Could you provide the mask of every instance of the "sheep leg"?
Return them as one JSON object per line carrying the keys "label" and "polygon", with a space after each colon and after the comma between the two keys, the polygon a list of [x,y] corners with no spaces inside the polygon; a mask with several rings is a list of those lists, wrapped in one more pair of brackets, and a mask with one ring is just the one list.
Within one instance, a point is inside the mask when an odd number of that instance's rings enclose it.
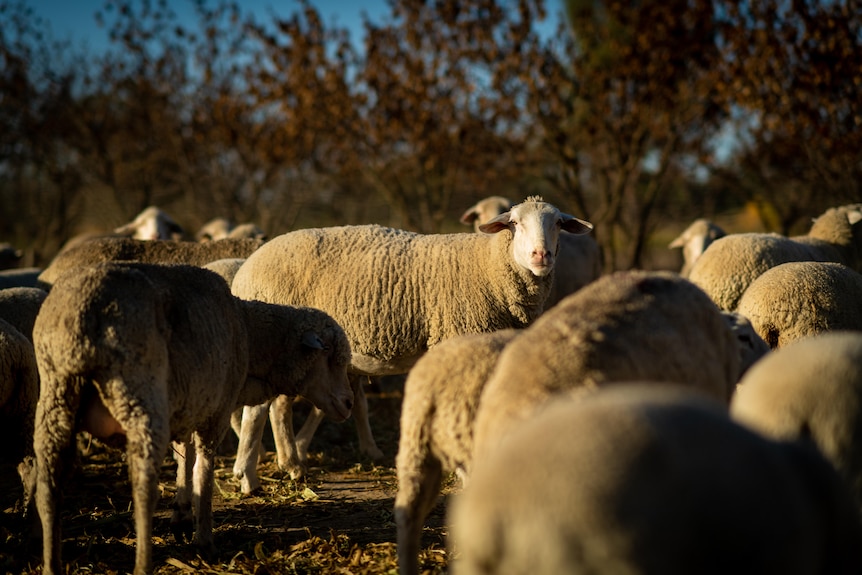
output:
{"label": "sheep leg", "polygon": [[49,381],[48,377],[43,374],[43,395],[37,403],[34,444],[36,461],[36,507],[41,520],[43,547],[43,563],[42,572],[46,575],[62,574],[61,563],[61,525],[58,510],[62,503],[62,486],[75,458],[76,452],[74,442],[74,418],[80,402],[80,395],[71,392],[81,386],[56,384]]}
{"label": "sheep leg", "polygon": [[242,494],[250,494],[260,488],[257,472],[257,467],[260,455],[261,441],[270,404],[266,402],[255,406],[247,406],[243,407],[242,420],[237,455],[233,469],[234,477],[240,480]]}
{"label": "sheep leg", "polygon": [[359,447],[360,453],[366,454],[373,460],[382,459],[384,455],[375,443],[369,421],[368,406],[362,383],[363,377],[355,374],[350,374],[350,384],[354,394],[354,400],[353,415],[355,420],[359,442]]}
{"label": "sheep leg", "polygon": [[[291,479],[297,479],[305,475],[307,470],[306,465],[307,451],[300,455],[297,439],[294,434],[292,418],[293,398],[286,395],[280,395],[270,404],[270,420],[276,447],[279,468],[288,472]],[[302,432],[306,430],[304,425]],[[313,428],[311,434],[315,433]]]}
{"label": "sheep leg", "polygon": [[300,431],[296,437],[296,446],[300,461],[305,463],[307,460],[310,443],[318,427],[325,417],[325,413],[315,406],[309,414]]}
{"label": "sheep leg", "polygon": [[127,433],[127,455],[133,499],[136,534],[136,555],[134,575],[145,575],[152,572],[152,534],[153,518],[158,500],[158,468],[167,448],[169,435],[166,422],[162,422],[159,418],[151,417],[149,421],[137,415],[135,423],[123,422]]}
{"label": "sheep leg", "polygon": [[410,470],[404,474],[399,466],[399,489],[396,496],[394,512],[397,532],[397,556],[400,575],[419,575],[419,556],[422,531],[425,520],[435,505],[441,488],[443,476],[441,462],[428,456],[421,466]]}
{"label": "sheep leg", "polygon": [[204,553],[210,556],[214,556],[216,552],[213,536],[213,522],[212,501],[214,481],[214,471],[215,449],[217,442],[210,439],[205,439],[199,434],[195,432],[195,461],[193,471],[193,499],[196,522],[196,527],[193,541]]}
{"label": "sheep leg", "polygon": [[194,524],[192,509],[192,484],[193,468],[195,460],[195,453],[191,441],[187,439],[186,441],[173,443],[173,455],[177,463],[177,475],[176,482],[177,488],[170,525],[171,530],[177,543],[191,541],[193,536]]}

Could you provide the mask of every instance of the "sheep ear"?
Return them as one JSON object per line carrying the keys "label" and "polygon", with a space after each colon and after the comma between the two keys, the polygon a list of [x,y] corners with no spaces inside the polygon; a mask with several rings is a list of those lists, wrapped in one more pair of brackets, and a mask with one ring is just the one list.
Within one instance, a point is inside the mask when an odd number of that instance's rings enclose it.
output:
{"label": "sheep ear", "polygon": [[314,331],[308,331],[302,334],[302,345],[311,349],[324,350],[325,346],[320,338]]}
{"label": "sheep ear", "polygon": [[461,216],[459,221],[463,224],[468,225],[472,225],[479,215],[475,205],[464,212]]}
{"label": "sheep ear", "polygon": [[568,214],[563,213],[561,214],[562,220],[561,228],[566,231],[577,235],[589,233],[593,228],[593,224],[587,221],[575,217]]}
{"label": "sheep ear", "polygon": [[848,212],[848,220],[850,225],[854,225],[860,221],[862,221],[862,211],[858,210]]}
{"label": "sheep ear", "polygon": [[684,247],[685,243],[685,240],[682,235],[678,236],[678,237],[668,244],[668,248],[679,248]]}
{"label": "sheep ear", "polygon": [[509,229],[510,223],[510,212],[507,211],[499,215],[478,227],[480,231],[488,234],[497,233],[501,231]]}

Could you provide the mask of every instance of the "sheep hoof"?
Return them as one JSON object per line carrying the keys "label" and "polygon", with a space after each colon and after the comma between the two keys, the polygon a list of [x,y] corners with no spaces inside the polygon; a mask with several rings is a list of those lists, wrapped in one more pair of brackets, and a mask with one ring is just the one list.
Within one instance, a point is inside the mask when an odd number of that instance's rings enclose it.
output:
{"label": "sheep hoof", "polygon": [[170,525],[170,529],[176,542],[179,543],[187,543],[192,541],[194,530],[194,523],[192,519],[184,519],[177,521],[172,521]]}

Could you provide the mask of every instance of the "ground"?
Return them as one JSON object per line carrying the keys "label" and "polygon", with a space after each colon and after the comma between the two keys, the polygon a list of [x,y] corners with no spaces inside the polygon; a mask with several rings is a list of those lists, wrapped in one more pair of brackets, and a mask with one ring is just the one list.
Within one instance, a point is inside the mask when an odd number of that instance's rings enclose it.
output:
{"label": "ground", "polygon": [[[231,471],[234,459],[229,435],[225,455],[218,458],[214,504],[214,535],[218,551],[216,557],[201,557],[192,545],[175,541],[169,526],[176,465],[169,456],[164,462],[160,479],[162,495],[154,525],[154,563],[156,575],[198,572],[206,574],[303,574],[310,573],[372,574],[397,572],[393,503],[397,487],[394,460],[397,448],[401,395],[400,383],[388,381],[371,388],[368,394],[371,422],[378,445],[387,457],[375,463],[358,454],[354,420],[342,423],[323,422],[312,444],[310,471],[305,481],[293,481],[279,473],[268,431],[266,441],[268,452],[259,469],[263,492],[243,497]],[[135,540],[128,473],[120,452],[82,443],[80,466],[67,483],[62,510],[63,561],[68,573],[128,573],[133,569]],[[35,574],[41,571],[41,540],[27,540],[20,516],[11,509],[21,489],[17,477],[9,466],[0,467],[0,574]],[[446,573],[447,561],[445,550],[445,501],[428,518],[423,538],[422,571],[428,574]],[[450,483],[444,491],[455,489]]]}

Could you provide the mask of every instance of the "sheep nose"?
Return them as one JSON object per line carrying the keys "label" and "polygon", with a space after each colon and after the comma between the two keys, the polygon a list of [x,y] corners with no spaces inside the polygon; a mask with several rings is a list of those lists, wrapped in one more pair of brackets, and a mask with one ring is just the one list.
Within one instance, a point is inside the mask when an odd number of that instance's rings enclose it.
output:
{"label": "sheep nose", "polygon": [[344,404],[347,410],[351,410],[352,412],[353,404],[353,398],[349,398],[344,401]]}

